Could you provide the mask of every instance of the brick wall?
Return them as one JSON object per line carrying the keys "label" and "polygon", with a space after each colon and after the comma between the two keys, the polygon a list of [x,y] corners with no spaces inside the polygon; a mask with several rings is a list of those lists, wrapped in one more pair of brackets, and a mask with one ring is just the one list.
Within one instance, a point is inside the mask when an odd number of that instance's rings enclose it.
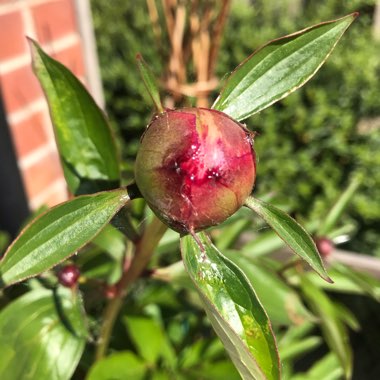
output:
{"label": "brick wall", "polygon": [[67,191],[54,141],[54,137],[46,101],[31,68],[30,52],[25,36],[30,36],[42,44],[43,49],[66,66],[84,81],[86,75],[81,40],[74,5],[74,0],[0,0],[0,79],[2,98],[6,109],[7,119],[18,158],[18,164],[22,177],[30,208],[34,209],[43,204],[51,206],[67,199]]}

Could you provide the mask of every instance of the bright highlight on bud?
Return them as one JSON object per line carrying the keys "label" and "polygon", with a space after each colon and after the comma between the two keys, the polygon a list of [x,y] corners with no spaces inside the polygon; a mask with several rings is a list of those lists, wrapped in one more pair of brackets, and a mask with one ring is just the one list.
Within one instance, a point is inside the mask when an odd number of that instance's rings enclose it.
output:
{"label": "bright highlight on bud", "polygon": [[241,207],[253,189],[256,171],[253,144],[253,133],[248,130],[225,114],[215,110],[195,108],[185,108],[162,113],[153,119],[142,139],[135,166],[135,177],[138,188],[155,213],[172,228],[182,233],[195,232],[220,223],[224,221]]}

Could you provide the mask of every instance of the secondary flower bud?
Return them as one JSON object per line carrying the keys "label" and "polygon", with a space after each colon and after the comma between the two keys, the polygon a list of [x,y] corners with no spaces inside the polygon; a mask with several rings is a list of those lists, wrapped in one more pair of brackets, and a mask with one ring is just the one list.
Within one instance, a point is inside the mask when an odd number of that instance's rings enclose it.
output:
{"label": "secondary flower bud", "polygon": [[328,258],[326,257],[330,256],[334,249],[334,244],[331,240],[326,237],[319,237],[315,239],[315,242],[318,250],[320,254],[323,258]]}
{"label": "secondary flower bud", "polygon": [[253,134],[228,116],[216,110],[193,108],[186,108],[177,110],[171,110],[154,117],[142,139],[135,166],[135,177],[138,188],[154,212],[169,226],[182,233],[198,231],[222,222],[239,209],[250,194],[254,186],[256,169],[253,145]]}
{"label": "secondary flower bud", "polygon": [[72,264],[68,264],[61,269],[58,274],[58,280],[60,284],[64,286],[69,288],[73,288],[77,283],[80,276],[80,271],[78,267],[76,265]]}

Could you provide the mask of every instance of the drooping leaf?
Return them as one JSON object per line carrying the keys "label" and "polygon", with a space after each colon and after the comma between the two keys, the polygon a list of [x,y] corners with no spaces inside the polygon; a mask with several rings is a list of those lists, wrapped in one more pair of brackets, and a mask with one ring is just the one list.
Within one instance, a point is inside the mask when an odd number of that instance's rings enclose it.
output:
{"label": "drooping leaf", "polygon": [[214,328],[243,379],[280,379],[280,368],[276,344],[269,319],[245,276],[238,267],[220,253],[210,241],[205,233],[198,233],[198,242],[191,236],[181,237],[181,248],[184,264],[199,293],[208,316]]}
{"label": "drooping leaf", "polygon": [[302,276],[302,290],[311,309],[320,319],[320,326],[326,341],[330,348],[337,356],[340,364],[344,372],[346,379],[350,379],[352,374],[352,353],[349,341],[349,337],[347,329],[338,315],[333,303],[322,290],[315,286],[306,276]]}
{"label": "drooping leaf", "polygon": [[98,361],[91,367],[86,380],[124,380],[129,379],[138,380],[143,379],[147,370],[147,364],[145,363],[133,353],[129,351],[125,351],[123,352],[118,352],[110,355]]}
{"label": "drooping leaf", "polygon": [[100,191],[113,189],[119,186],[120,173],[119,168],[119,161],[115,142],[105,116],[83,85],[67,68],[43,52],[36,42],[30,40],[33,62],[33,67],[47,98],[54,127],[56,140],[66,180],[70,190],[74,195],[93,193]]}
{"label": "drooping leaf", "polygon": [[119,209],[129,201],[127,190],[115,190],[117,191],[104,192],[93,195],[81,196],[61,204],[49,210],[26,226],[19,236],[8,249],[0,263],[0,285],[8,285],[42,273],[73,254],[97,235]]}
{"label": "drooping leaf", "polygon": [[251,195],[246,201],[246,206],[250,208],[266,221],[288,246],[291,250],[303,259],[324,279],[329,282],[332,282],[325,269],[321,258],[313,240],[310,236],[296,221],[283,211],[269,204],[254,198]]}
{"label": "drooping leaf", "polygon": [[307,82],[318,70],[328,57],[343,34],[358,14],[354,13],[340,19],[322,23],[292,34],[272,41],[257,50],[240,65],[235,70],[229,78],[213,106],[214,109],[224,112],[236,120],[243,120],[264,109],[293,92]]}
{"label": "drooping leaf", "polygon": [[86,329],[83,318],[80,298],[67,289],[60,288],[54,293],[49,290],[42,289],[31,291],[10,304],[0,313],[0,378],[10,380],[31,379],[68,380],[70,379],[81,357],[86,341]]}
{"label": "drooping leaf", "polygon": [[136,57],[137,64],[142,78],[144,82],[146,88],[155,105],[156,108],[159,113],[165,112],[161,102],[158,88],[156,79],[150,68],[139,53]]}

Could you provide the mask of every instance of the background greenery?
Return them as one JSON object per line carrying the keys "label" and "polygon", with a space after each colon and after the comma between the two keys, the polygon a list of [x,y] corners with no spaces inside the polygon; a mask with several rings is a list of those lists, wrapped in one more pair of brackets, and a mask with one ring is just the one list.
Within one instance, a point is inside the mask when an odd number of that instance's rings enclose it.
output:
{"label": "background greenery", "polygon": [[[267,41],[322,21],[337,18],[354,11],[360,11],[360,16],[315,78],[300,90],[246,122],[250,128],[259,132],[256,142],[256,149],[259,160],[256,194],[266,194],[274,191],[287,202],[293,211],[301,218],[312,219],[323,217],[353,176],[360,175],[365,180],[346,211],[345,219],[356,232],[355,237],[346,244],[345,248],[380,256],[380,243],[376,236],[380,226],[380,171],[376,169],[380,163],[380,130],[379,126],[380,106],[379,87],[380,67],[379,44],[374,41],[371,34],[375,1],[368,0],[344,2],[333,0],[320,2],[306,1],[260,1],[234,0],[226,28],[217,67],[217,74],[221,78],[258,47]],[[131,170],[139,138],[151,115],[150,101],[146,97],[142,82],[136,74],[135,55],[139,51],[153,67],[156,73],[161,73],[165,66],[168,53],[165,43],[158,47],[153,37],[152,29],[144,1],[139,6],[120,0],[109,2],[102,0],[92,0],[95,27],[107,105],[107,112],[123,138],[123,150],[125,157],[132,159],[125,167],[128,174]]]}

